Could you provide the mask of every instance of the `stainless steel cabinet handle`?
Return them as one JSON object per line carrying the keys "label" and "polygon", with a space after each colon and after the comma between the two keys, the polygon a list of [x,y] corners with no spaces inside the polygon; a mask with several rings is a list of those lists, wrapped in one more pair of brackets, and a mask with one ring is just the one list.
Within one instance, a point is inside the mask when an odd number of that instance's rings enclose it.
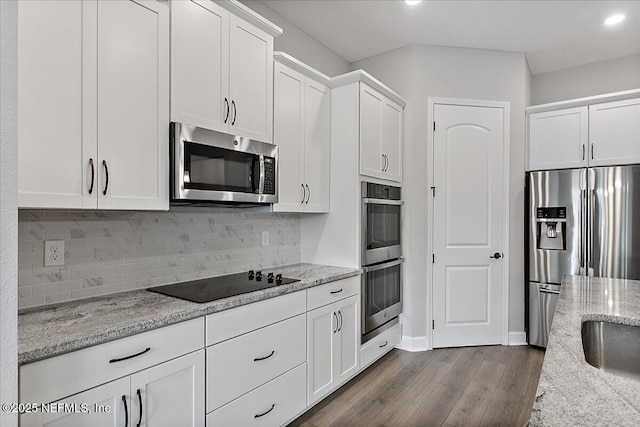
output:
{"label": "stainless steel cabinet handle", "polygon": [[387,346],[388,345],[388,341],[385,341],[384,344],[380,345],[379,348],[383,348]]}
{"label": "stainless steel cabinet handle", "polygon": [[303,192],[301,203],[301,204],[305,204],[304,203],[306,196],[306,190],[304,184],[301,184],[301,185]]}
{"label": "stainless steel cabinet handle", "polygon": [[254,357],[254,362],[265,360],[271,357],[275,354],[275,350],[271,350],[273,351],[268,355],[263,357],[255,358]]}
{"label": "stainless steel cabinet handle", "polygon": [[104,159],[102,163],[102,164],[105,170],[106,177],[105,186],[103,191],[103,195],[106,195],[108,190],[109,182],[109,172],[107,163]]}
{"label": "stainless steel cabinet handle", "polygon": [[95,171],[94,167],[94,163],[93,158],[90,158],[89,160],[89,164],[91,168],[91,178],[90,187],[88,191],[88,194],[92,194],[93,189],[94,185]]}
{"label": "stainless steel cabinet handle", "polygon": [[230,107],[228,99],[225,96],[224,100],[226,107],[226,114],[224,119],[224,123],[227,123],[229,117]]}
{"label": "stainless steel cabinet handle", "polygon": [[233,119],[231,125],[235,125],[236,119],[237,117],[237,113],[236,104],[234,100],[232,100],[233,112]]}
{"label": "stainless steel cabinet handle", "polygon": [[122,395],[122,401],[124,405],[125,423],[125,427],[128,427],[128,423],[129,419],[128,414],[128,408],[125,395]]}
{"label": "stainless steel cabinet handle", "polygon": [[116,358],[109,360],[109,363],[114,363],[126,360],[140,356],[150,351],[150,347],[149,347],[144,350],[138,353],[128,356],[121,358]]}
{"label": "stainless steel cabinet handle", "polygon": [[389,159],[387,155],[386,154],[384,155],[385,159],[385,168],[384,170],[385,172],[388,171],[389,165]]}
{"label": "stainless steel cabinet handle", "polygon": [[141,390],[139,389],[137,389],[137,394],[139,402],[139,419],[137,425],[137,427],[140,427],[141,425],[143,411],[142,408],[142,403]]}
{"label": "stainless steel cabinet handle", "polygon": [[261,414],[258,414],[254,415],[254,418],[258,418],[268,414],[269,413],[275,408],[275,403],[273,403],[270,409],[265,412]]}
{"label": "stainless steel cabinet handle", "polygon": [[308,185],[306,183],[305,186],[307,190],[307,199],[305,204],[308,204],[310,199],[310,189]]}

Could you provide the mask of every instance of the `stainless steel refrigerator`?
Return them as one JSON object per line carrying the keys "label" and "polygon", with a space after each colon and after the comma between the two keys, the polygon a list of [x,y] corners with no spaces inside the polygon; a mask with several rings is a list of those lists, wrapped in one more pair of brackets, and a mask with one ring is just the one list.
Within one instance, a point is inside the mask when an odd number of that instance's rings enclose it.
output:
{"label": "stainless steel refrigerator", "polygon": [[529,322],[528,335],[530,344],[545,347],[547,342],[561,281],[564,274],[631,279],[640,279],[640,164],[631,166],[603,167],[535,172],[528,173],[527,179],[528,195],[527,215],[528,219],[527,243],[528,249],[528,306]]}

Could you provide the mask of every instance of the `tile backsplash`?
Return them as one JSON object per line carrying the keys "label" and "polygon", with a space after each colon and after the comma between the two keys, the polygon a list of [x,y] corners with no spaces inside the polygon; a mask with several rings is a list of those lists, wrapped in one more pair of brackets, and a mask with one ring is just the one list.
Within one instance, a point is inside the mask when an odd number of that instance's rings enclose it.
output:
{"label": "tile backsplash", "polygon": [[[18,275],[19,307],[24,308],[142,288],[205,277],[234,273],[254,268],[265,268],[300,263],[300,218],[298,214],[278,214],[269,212],[262,208],[243,209],[223,208],[173,208],[168,212],[64,211],[19,210]],[[44,240],[65,240],[65,266],[44,267]],[[262,246],[262,231],[269,231],[269,246]]]}

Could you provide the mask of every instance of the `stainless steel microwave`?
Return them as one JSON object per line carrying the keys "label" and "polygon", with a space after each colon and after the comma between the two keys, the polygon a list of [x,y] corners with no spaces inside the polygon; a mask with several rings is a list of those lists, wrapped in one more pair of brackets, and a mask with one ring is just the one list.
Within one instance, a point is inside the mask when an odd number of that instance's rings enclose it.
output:
{"label": "stainless steel microwave", "polygon": [[170,159],[171,201],[173,205],[188,204],[268,204],[277,202],[277,167],[278,149],[276,145],[255,141],[247,138],[230,135],[181,123],[171,123]]}

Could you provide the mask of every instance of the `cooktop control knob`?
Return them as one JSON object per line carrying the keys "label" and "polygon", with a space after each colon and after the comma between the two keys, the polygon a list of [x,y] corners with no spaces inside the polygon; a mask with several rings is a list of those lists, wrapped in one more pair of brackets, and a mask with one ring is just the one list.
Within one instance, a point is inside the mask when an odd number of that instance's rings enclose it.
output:
{"label": "cooktop control knob", "polygon": [[261,281],[262,279],[262,273],[261,271],[257,271],[255,274],[256,278],[256,281]]}
{"label": "cooktop control knob", "polygon": [[254,278],[254,270],[249,270],[248,273],[248,278],[249,280],[253,280]]}
{"label": "cooktop control knob", "polygon": [[277,274],[276,277],[276,283],[279,285],[283,284],[282,283],[282,274]]}
{"label": "cooktop control knob", "polygon": [[267,279],[268,283],[273,283],[274,281],[274,273],[270,272],[271,273],[268,273]]}

